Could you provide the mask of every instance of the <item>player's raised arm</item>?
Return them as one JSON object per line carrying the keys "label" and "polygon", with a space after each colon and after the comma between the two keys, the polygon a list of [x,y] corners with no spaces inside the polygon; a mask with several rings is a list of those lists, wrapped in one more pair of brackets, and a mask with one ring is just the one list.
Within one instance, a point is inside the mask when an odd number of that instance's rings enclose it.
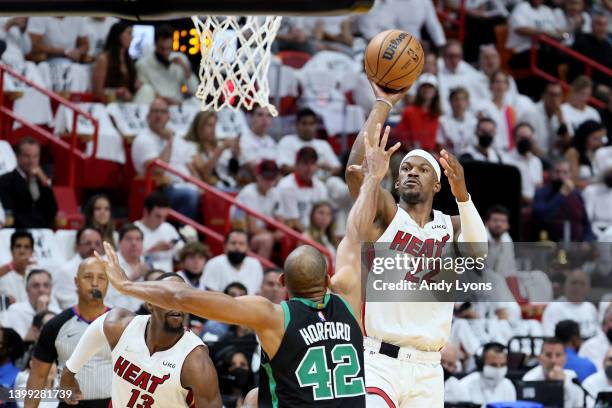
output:
{"label": "player's raised arm", "polygon": [[359,166],[353,165],[353,171],[363,174],[363,180],[358,197],[349,214],[347,221],[347,228],[345,236],[339,245],[336,258],[336,271],[331,280],[331,289],[336,293],[343,296],[349,302],[356,313],[360,312],[361,298],[361,241],[369,241],[369,235],[376,215],[378,198],[381,193],[380,183],[387,173],[391,156],[400,146],[399,142],[388,150],[385,150],[391,128],[386,127],[381,139],[381,125],[378,124],[372,137],[364,136],[365,153],[363,163]]}
{"label": "player's raised arm", "polygon": [[460,215],[452,217],[453,227],[455,231],[455,239],[460,246],[460,251],[464,255],[468,255],[476,257],[483,257],[487,255],[488,245],[488,238],[485,226],[476,208],[471,199],[466,187],[463,168],[456,158],[445,150],[440,151],[440,162],[449,181],[452,193],[456,199]]}
{"label": "player's raised arm", "polygon": [[[352,166],[361,166],[365,156],[365,146],[364,139],[368,134],[371,139],[378,125],[384,124],[391,109],[406,93],[408,89],[394,93],[390,93],[386,92],[375,83],[371,82],[376,97],[376,101],[370,113],[368,118],[361,129],[352,147],[347,166],[345,177],[352,197],[355,200],[359,194],[360,188],[364,180],[364,173],[351,170]],[[390,192],[381,189],[377,201],[377,216],[392,216],[395,208],[395,201]],[[391,214],[384,214],[391,211]]]}
{"label": "player's raised arm", "polygon": [[103,263],[110,282],[121,294],[134,297],[150,303],[161,308],[186,312],[212,320],[230,324],[245,325],[256,330],[269,328],[278,326],[283,327],[283,315],[281,307],[260,296],[244,296],[235,298],[219,292],[205,291],[194,289],[186,283],[166,281],[138,282],[129,281],[121,268],[116,253],[110,245],[105,241],[104,246],[108,260],[104,260],[96,254],[99,259]]}

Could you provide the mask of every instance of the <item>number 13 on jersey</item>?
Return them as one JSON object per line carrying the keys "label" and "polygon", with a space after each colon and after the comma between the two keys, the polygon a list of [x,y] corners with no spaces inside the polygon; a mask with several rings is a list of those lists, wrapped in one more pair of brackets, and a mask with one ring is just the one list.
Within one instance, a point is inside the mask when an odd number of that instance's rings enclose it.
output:
{"label": "number 13 on jersey", "polygon": [[351,397],[364,394],[365,390],[363,378],[356,378],[361,369],[358,357],[354,346],[350,344],[339,344],[334,346],[331,352],[332,361],[334,365],[333,371],[328,367],[326,354],[324,346],[310,347],[302,359],[295,373],[301,387],[313,387],[313,396],[314,400],[322,400],[336,398]]}

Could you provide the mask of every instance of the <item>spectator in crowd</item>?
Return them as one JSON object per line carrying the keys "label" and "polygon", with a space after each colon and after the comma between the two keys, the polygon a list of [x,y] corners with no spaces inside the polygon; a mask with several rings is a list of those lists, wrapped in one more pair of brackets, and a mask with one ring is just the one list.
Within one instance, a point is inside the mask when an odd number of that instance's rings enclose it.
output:
{"label": "spectator in crowd", "polygon": [[564,367],[562,368],[571,370],[575,372],[579,381],[582,383],[586,378],[597,371],[595,365],[587,358],[578,356],[577,352],[580,348],[582,341],[580,327],[576,321],[572,320],[562,320],[556,324],[555,331],[555,337],[565,344],[566,361]]}
{"label": "spectator in crowd", "polygon": [[586,211],[592,227],[594,234],[599,238],[603,237],[605,231],[612,226],[612,211],[609,210],[612,208],[612,165],[604,170],[596,182],[587,186],[583,191],[583,195]]}
{"label": "spectator in crowd", "polygon": [[116,248],[116,244],[117,238],[114,223],[112,216],[111,205],[110,199],[104,194],[96,194],[90,198],[85,207],[84,213],[85,217],[85,225],[96,229],[100,231],[102,235],[102,240],[110,243],[113,248]]}
{"label": "spectator in crowd", "polygon": [[564,238],[564,224],[569,222],[569,237],[565,237],[571,241],[590,241],[594,238],[581,195],[571,179],[570,165],[567,160],[561,159],[554,163],[550,182],[546,183],[540,188],[536,190],[533,203],[533,214],[542,228],[547,231],[550,239],[554,241],[558,241]]}
{"label": "spectator in crowd", "polygon": [[24,137],[16,144],[17,166],[12,172],[0,176],[0,199],[5,211],[11,211],[14,221],[13,228],[55,228],[55,216],[57,212],[57,204],[51,186],[51,182],[40,166],[40,143],[32,137]]}
{"label": "spectator in crowd", "polygon": [[561,105],[561,110],[564,119],[570,126],[570,133],[573,134],[581,124],[588,120],[592,120],[597,122],[601,122],[601,118],[599,112],[587,104],[592,94],[592,89],[593,85],[591,79],[585,76],[578,76],[571,84],[571,89],[566,102]]}
{"label": "spectator in crowd", "polygon": [[[523,0],[513,10],[508,21],[508,35],[505,47],[515,52],[509,62],[512,69],[528,68],[530,64],[530,51],[532,44],[532,36],[539,35],[547,35],[561,41],[570,36],[563,31],[562,27],[551,8],[544,4],[544,0]],[[555,53],[541,47],[538,53],[538,61],[545,65],[544,69],[549,72],[552,68],[556,69],[559,59]],[[522,93],[532,96],[541,94],[542,86],[532,81],[519,81],[519,87]],[[536,89],[529,89],[529,85],[535,85]]]}
{"label": "spectator in crowd", "polygon": [[9,297],[11,303],[27,301],[26,284],[26,275],[30,267],[36,263],[33,257],[34,239],[30,232],[23,230],[17,230],[11,235],[10,242],[11,261],[0,268],[0,293]]}
{"label": "spectator in crowd", "polygon": [[280,282],[280,277],[283,273],[282,269],[273,268],[267,268],[264,272],[262,283],[258,295],[262,296],[270,301],[274,303],[279,304],[286,299],[287,293],[285,288]]}
{"label": "spectator in crowd", "polygon": [[466,148],[461,157],[462,160],[467,160],[484,161],[493,163],[502,164],[508,161],[505,153],[494,147],[494,142],[496,135],[496,122],[492,119],[487,117],[483,117],[478,120],[476,127],[476,137],[478,141],[476,146],[471,145]]}
{"label": "spectator in crowd", "polygon": [[85,227],[76,232],[76,253],[74,257],[59,267],[55,275],[54,296],[62,309],[64,309],[76,303],[77,299],[77,292],[75,284],[75,278],[80,265],[84,259],[94,256],[94,250],[103,255],[102,236],[100,231],[92,227]]}
{"label": "spectator in crowd", "polygon": [[482,353],[482,366],[475,372],[470,374],[459,381],[460,386],[468,393],[470,402],[477,404],[487,405],[489,403],[503,401],[512,401],[516,400],[516,391],[513,384],[509,379],[505,378],[508,370],[508,355],[505,347],[498,343],[488,343],[484,345]]}
{"label": "spectator in crowd", "polygon": [[293,17],[289,16],[282,19],[280,28],[273,44],[273,50],[280,51],[292,50],[295,51],[301,51],[312,55],[317,51],[314,39],[305,25],[305,17]]}
{"label": "spectator in crowd", "polygon": [[592,120],[586,120],[575,130],[575,134],[571,142],[571,147],[564,153],[571,166],[572,180],[579,186],[583,186],[589,183],[595,176],[592,164],[596,150],[603,146],[603,139],[606,135],[606,128],[599,122]]}
{"label": "spectator in crowd", "polygon": [[496,127],[495,146],[506,153],[514,148],[516,142],[513,137],[513,129],[522,114],[512,100],[509,104],[507,96],[509,88],[509,76],[502,71],[498,71],[491,75],[489,83],[491,91],[492,99],[487,101],[483,101],[477,108],[477,116],[492,118],[496,123]]}
{"label": "spectator in crowd", "polygon": [[211,256],[209,249],[198,241],[188,243],[180,250],[179,259],[183,268],[178,273],[183,279],[193,287],[198,289],[205,290],[202,278],[204,269],[206,262]]}
{"label": "spectator in crowd", "polygon": [[[114,24],[111,28],[102,53],[97,56],[93,69],[92,78],[92,89],[94,94],[101,100],[129,102],[134,100],[137,89],[136,72],[135,64],[128,51],[132,40],[132,23],[121,21]],[[137,104],[145,101],[140,101],[136,99]]]}
{"label": "spectator in crowd", "polygon": [[33,318],[36,314],[45,310],[49,310],[55,313],[60,313],[59,307],[52,297],[52,279],[51,275],[48,271],[40,269],[34,269],[27,274],[26,283],[26,289],[28,297],[28,301],[18,302],[10,305],[2,318],[2,326],[14,329],[21,337],[25,341],[29,341],[33,340],[32,324]]}
{"label": "spectator in crowd", "polygon": [[582,384],[585,389],[591,396],[596,397],[601,392],[612,392],[612,347],[607,352],[603,361],[603,368],[598,371],[584,380],[583,384]]}
{"label": "spectator in crowd", "polygon": [[515,126],[512,131],[514,140],[516,143],[516,147],[510,154],[511,163],[519,169],[521,176],[521,182],[522,202],[527,205],[531,204],[537,188],[541,187],[543,182],[543,168],[541,160],[533,152],[536,148],[534,130],[531,125],[526,122],[521,122]]}
{"label": "spectator in crowd", "polygon": [[510,229],[510,212],[506,207],[499,205],[495,205],[488,209],[485,219],[485,224],[488,233],[488,237],[489,250],[486,262],[487,267],[496,273],[504,277],[512,276],[516,275],[517,270],[513,244],[513,240],[508,232]]}
{"label": "spectator in crowd", "polygon": [[316,40],[318,49],[345,53],[352,56],[353,50],[353,42],[352,23],[351,19],[346,16],[331,16],[327,17],[321,17],[315,18],[312,33],[313,38]]}
{"label": "spectator in crowd", "polygon": [[[505,2],[496,0],[487,0],[483,1],[465,3],[465,24],[466,30],[464,43],[465,47],[466,60],[470,62],[475,61],[479,53],[479,45],[482,52],[482,44],[494,44],[496,40],[495,27],[500,24],[506,24],[507,17],[509,13],[506,7],[509,2]],[[445,1],[446,4],[453,3],[458,6],[459,1]],[[456,11],[459,8],[455,7]]]}
{"label": "spectator in crowd", "polygon": [[36,343],[40,337],[41,332],[44,325],[54,317],[58,314],[48,310],[43,310],[35,315],[33,318],[32,323],[31,335],[34,343]]}
{"label": "spectator in crowd", "polygon": [[[243,188],[236,197],[236,201],[263,215],[272,218],[276,218],[279,210],[281,198],[278,191],[275,187],[278,179],[279,170],[275,162],[271,160],[263,160],[256,168],[256,182],[248,185]],[[232,222],[240,224],[248,233],[250,237],[250,245],[252,250],[260,256],[268,260],[272,253],[274,243],[282,238],[282,233],[279,231],[270,231],[266,223],[254,217],[235,207],[232,210]]]}
{"label": "spectator in crowd", "polygon": [[577,269],[570,272],[565,281],[564,288],[564,296],[549,304],[546,308],[542,317],[542,321],[545,334],[549,336],[553,335],[555,331],[555,327],[559,322],[567,319],[571,319],[579,323],[581,335],[587,338],[597,334],[598,326],[598,314],[597,310],[593,304],[587,300],[591,290],[590,283],[590,278],[586,272]]}
{"label": "spectator in crowd", "polygon": [[328,250],[334,258],[338,243],[335,231],[334,215],[332,205],[327,201],[321,201],[313,204],[310,214],[310,222],[308,227],[304,233],[304,236],[320,244]]}
{"label": "spectator in crowd", "polygon": [[402,119],[395,130],[396,138],[402,142],[404,148],[407,150],[414,148],[421,148],[432,152],[436,150],[436,134],[438,130],[439,122],[439,118],[441,114],[440,99],[438,91],[438,82],[436,78],[433,74],[422,74],[418,79],[416,83],[417,89],[416,97],[414,103],[406,107],[402,113]]}
{"label": "spectator in crowd", "polygon": [[[158,98],[152,102],[147,116],[148,128],[135,137],[132,146],[132,158],[136,172],[140,175],[145,175],[147,167],[153,160],[158,159],[165,162],[183,174],[190,175],[189,164],[195,154],[193,147],[180,136],[175,136],[172,130],[167,127],[170,118],[168,104],[165,100]],[[200,193],[195,186],[187,184],[177,177],[171,177],[170,180],[163,180],[167,185],[164,190],[170,200],[172,207],[183,214],[193,219],[197,217],[199,211]]]}
{"label": "spectator in crowd", "polygon": [[309,224],[309,219],[312,206],[315,202],[327,200],[327,191],[325,185],[314,176],[317,170],[318,155],[316,150],[312,147],[307,146],[301,148],[297,153],[296,158],[295,171],[281,179],[277,187],[279,195],[281,199],[279,215],[287,225],[299,231],[305,231]]}
{"label": "spectator in crowd", "polygon": [[254,167],[263,160],[276,160],[278,156],[276,142],[268,133],[272,125],[273,118],[268,109],[257,105],[250,113],[249,131],[240,136],[240,151],[243,153],[246,164]]}
{"label": "spectator in crowd", "polygon": [[[66,309],[47,323],[43,328],[38,342],[35,347],[31,366],[31,370],[27,385],[27,389],[43,389],[52,366],[57,362],[58,366],[63,367],[91,322],[109,310],[104,301],[109,284],[102,264],[94,258],[87,258],[81,263],[75,280],[78,294],[78,303]],[[106,345],[102,350],[97,353],[87,362],[79,373],[79,382],[83,396],[82,405],[92,407],[101,407],[109,403],[111,391],[112,373],[111,349]],[[36,400],[30,399],[26,401],[26,407],[34,407],[38,405]]]}
{"label": "spectator in crowd", "polygon": [[215,359],[219,377],[219,386],[221,394],[225,400],[233,401],[232,406],[240,407],[245,396],[252,387],[253,383],[253,375],[250,369],[250,361],[246,352],[242,351],[237,346],[227,346],[227,348],[220,351]]}
{"label": "spectator in crowd", "polygon": [[598,331],[596,335],[583,343],[579,351],[579,355],[587,358],[595,364],[598,369],[602,369],[602,362],[607,352],[612,346],[612,304],[606,309],[601,326],[601,331]]}
{"label": "spectator in crowd", "polygon": [[[492,76],[502,69],[501,62],[501,57],[496,47],[492,44],[488,44],[480,46],[478,65],[479,71],[477,72],[478,82],[477,93],[472,96],[473,100],[491,100],[492,98],[490,84]],[[519,94],[514,78],[510,75],[508,75],[508,79],[509,85],[508,90],[505,96],[505,102],[511,104],[516,101]]]}
{"label": "spectator in crowd", "polygon": [[539,358],[539,365],[527,372],[522,378],[523,381],[563,381],[564,387],[564,408],[571,408],[583,406],[583,392],[580,387],[572,382],[572,379],[576,378],[576,374],[572,370],[563,369],[566,360],[566,356],[563,343],[559,339],[553,338],[547,338],[543,343]]}
{"label": "spectator in crowd", "polygon": [[45,78],[49,87],[55,90],[64,90],[56,87],[66,85],[60,81],[61,75],[58,69],[61,65],[61,70],[71,76],[72,82],[78,81],[78,84],[74,83],[67,89],[74,92],[82,92],[88,90],[89,86],[88,68],[78,63],[86,62],[89,50],[89,44],[84,19],[80,17],[29,17],[27,31],[31,37],[32,47],[32,56],[34,60],[45,61],[49,63],[49,70],[41,72]]}
{"label": "spectator in crowd", "polygon": [[469,397],[461,386],[460,381],[455,375],[460,372],[459,366],[460,362],[458,358],[459,350],[450,342],[445,345],[441,351],[441,363],[444,373],[444,401],[453,403],[463,401],[467,401]]}
{"label": "spectator in crowd", "polygon": [[258,260],[246,255],[249,249],[247,232],[235,230],[226,235],[224,253],[209,260],[204,269],[203,284],[208,290],[221,291],[230,283],[235,282],[241,282],[248,290],[248,294],[252,295],[256,293],[260,287],[263,276],[263,271],[261,265]]}
{"label": "spectator in crowd", "polygon": [[183,242],[175,227],[170,224],[166,221],[170,207],[170,203],[166,196],[160,192],[153,192],[145,199],[143,213],[143,217],[134,223],[143,232],[143,244],[145,257],[150,264],[154,268],[163,270],[167,272],[174,272],[173,261],[174,256],[183,246]]}
{"label": "spectator in crowd", "polygon": [[318,168],[326,175],[338,175],[340,171],[341,165],[336,155],[330,145],[326,140],[317,139],[317,117],[314,111],[308,108],[304,108],[297,113],[296,128],[297,134],[293,134],[282,137],[278,144],[278,162],[284,174],[294,171],[296,164],[296,155],[301,148],[310,147],[316,151],[318,160]]}
{"label": "spectator in crowd", "polygon": [[178,54],[172,54],[173,28],[167,25],[162,25],[155,28],[155,48],[154,52],[139,59],[136,64],[137,76],[142,85],[140,90],[138,99],[140,103],[149,103],[158,98],[164,99],[166,103],[174,105],[182,102],[184,97],[181,91],[181,86],[186,85],[188,93],[192,95],[196,93],[199,83],[193,72],[188,59]]}
{"label": "spectator in crowd", "polygon": [[564,0],[561,8],[557,8],[553,11],[557,19],[560,29],[568,34],[567,38],[564,38],[565,45],[570,46],[574,43],[575,37],[581,34],[591,32],[591,17],[585,10],[585,4],[584,0]]}
{"label": "spectator in crowd", "polygon": [[191,142],[197,146],[196,151],[191,160],[190,165],[192,173],[203,181],[219,188],[226,189],[235,187],[236,183],[234,177],[238,172],[241,158],[240,137],[230,138],[222,140],[216,137],[217,114],[211,111],[202,111],[195,116],[191,125],[184,139]]}
{"label": "spectator in crowd", "polygon": [[442,115],[439,120],[439,124],[435,142],[440,146],[456,155],[460,155],[470,146],[476,145],[475,131],[477,123],[477,118],[469,111],[470,101],[470,96],[466,89],[462,87],[457,87],[450,91],[449,99],[452,112]]}
{"label": "spectator in crowd", "polygon": [[14,387],[16,378],[19,372],[19,368],[15,365],[22,356],[24,354],[25,348],[22,340],[15,330],[5,327],[0,327],[0,387],[4,387],[6,389],[13,389]]}
{"label": "spectator in crowd", "polygon": [[[543,156],[559,155],[564,149],[560,142],[565,142],[557,139],[561,125],[566,124],[561,108],[563,97],[563,89],[558,82],[548,82],[540,101],[536,103],[534,109],[530,110],[526,112],[523,119],[531,125],[534,130],[535,142],[538,148],[536,154]],[[541,155],[538,151],[542,152]]]}
{"label": "spectator in crowd", "polygon": [[[204,324],[201,331],[201,336],[204,341],[209,342],[215,342],[227,335],[231,327],[229,324],[224,323],[211,320],[207,320]],[[247,295],[247,289],[241,282],[231,282],[224,288],[223,293],[234,298]]]}
{"label": "spectator in crowd", "polygon": [[453,39],[448,41],[442,52],[442,58],[438,60],[437,66],[438,74],[438,90],[442,107],[442,112],[447,113],[451,111],[449,104],[449,96],[451,90],[460,86],[465,88],[468,92],[473,101],[477,93],[477,89],[479,85],[478,80],[477,70],[463,60],[463,50],[462,43]]}
{"label": "spectator in crowd", "polygon": [[92,62],[96,60],[96,57],[100,55],[103,51],[112,26],[120,20],[114,17],[85,17],[85,32],[88,39],[89,48],[87,57],[85,59],[86,62]]}
{"label": "spectator in crowd", "polygon": [[[591,27],[591,32],[584,32],[577,36],[572,49],[606,67],[612,66],[612,45],[608,36],[608,31],[609,17],[604,14],[599,13],[595,13],[592,18]],[[593,70],[592,75],[593,80],[596,85],[596,89],[599,84],[607,86],[608,88],[612,87],[612,82],[608,76],[598,70]],[[570,65],[571,73],[575,76],[584,71],[584,65],[576,62],[572,60]]]}

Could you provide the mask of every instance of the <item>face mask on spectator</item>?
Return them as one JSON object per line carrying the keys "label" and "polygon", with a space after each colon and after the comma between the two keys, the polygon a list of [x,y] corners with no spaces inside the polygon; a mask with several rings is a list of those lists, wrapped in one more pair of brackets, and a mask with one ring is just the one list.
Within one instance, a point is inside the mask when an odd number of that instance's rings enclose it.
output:
{"label": "face mask on spectator", "polygon": [[227,257],[230,263],[235,266],[240,265],[246,256],[246,253],[238,251],[228,251],[227,253]]}
{"label": "face mask on spectator", "polygon": [[234,381],[233,382],[235,387],[239,388],[243,388],[247,385],[249,378],[249,370],[244,368],[236,368],[230,372],[230,375],[234,377]]}
{"label": "face mask on spectator", "polygon": [[485,381],[489,382],[496,385],[506,376],[507,372],[507,366],[501,367],[496,367],[488,365],[483,366],[483,372],[482,374]]}
{"label": "face mask on spectator", "polygon": [[528,139],[524,138],[520,140],[519,140],[517,144],[517,150],[519,154],[524,155],[531,150],[531,141]]}
{"label": "face mask on spectator", "polygon": [[610,366],[605,366],[604,370],[607,378],[610,380],[612,380],[612,365],[608,365]]}
{"label": "face mask on spectator", "polygon": [[484,148],[488,148],[492,143],[493,139],[493,135],[488,133],[483,133],[478,135],[479,145]]}
{"label": "face mask on spectator", "polygon": [[552,180],[551,184],[553,191],[559,191],[563,183],[561,180]]}

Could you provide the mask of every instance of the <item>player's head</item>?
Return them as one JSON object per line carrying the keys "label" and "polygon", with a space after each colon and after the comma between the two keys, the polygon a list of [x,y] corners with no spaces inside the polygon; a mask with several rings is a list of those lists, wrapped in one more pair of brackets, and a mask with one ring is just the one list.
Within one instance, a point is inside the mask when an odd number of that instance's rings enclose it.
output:
{"label": "player's head", "polygon": [[441,185],[440,183],[441,171],[440,167],[435,158],[429,153],[420,149],[414,149],[407,154],[402,160],[399,170],[399,175],[395,186],[399,193],[401,200],[407,204],[414,204],[427,202],[433,200],[433,196],[440,191]]}
{"label": "player's head", "polygon": [[79,302],[90,303],[102,303],[108,288],[108,280],[104,270],[103,264],[95,258],[90,257],[85,259],[80,263],[74,280],[76,285]]}
{"label": "player's head", "polygon": [[[166,333],[181,333],[184,329],[184,322],[186,317],[186,313],[179,311],[169,310],[158,307],[150,303],[145,303],[146,308],[150,311],[152,324],[163,329]],[[185,282],[181,276],[173,272],[168,272],[160,275],[155,281],[174,281]]]}
{"label": "player's head", "polygon": [[307,298],[324,294],[329,286],[329,277],[327,273],[327,263],[323,255],[316,249],[309,245],[304,245],[297,248],[289,254],[284,264],[284,272],[280,278],[283,285],[287,287],[287,291],[291,297],[302,297]]}

